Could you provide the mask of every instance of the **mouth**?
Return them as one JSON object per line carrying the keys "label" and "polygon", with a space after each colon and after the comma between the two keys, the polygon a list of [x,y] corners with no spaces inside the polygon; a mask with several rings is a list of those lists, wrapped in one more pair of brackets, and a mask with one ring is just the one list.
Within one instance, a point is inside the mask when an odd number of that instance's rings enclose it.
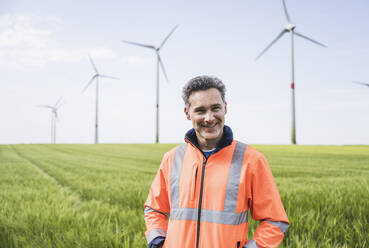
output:
{"label": "mouth", "polygon": [[218,124],[219,123],[213,123],[215,124],[207,125],[200,125],[204,128],[206,129],[204,130],[209,130],[210,128],[210,130],[215,128]]}

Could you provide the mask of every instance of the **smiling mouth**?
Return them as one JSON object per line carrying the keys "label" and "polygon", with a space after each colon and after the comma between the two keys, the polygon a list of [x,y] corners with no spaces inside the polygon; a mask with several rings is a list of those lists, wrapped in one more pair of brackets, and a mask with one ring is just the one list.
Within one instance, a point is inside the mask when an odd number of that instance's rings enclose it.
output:
{"label": "smiling mouth", "polygon": [[203,128],[207,129],[211,129],[217,126],[217,123],[214,124],[210,126],[208,126],[202,125]]}

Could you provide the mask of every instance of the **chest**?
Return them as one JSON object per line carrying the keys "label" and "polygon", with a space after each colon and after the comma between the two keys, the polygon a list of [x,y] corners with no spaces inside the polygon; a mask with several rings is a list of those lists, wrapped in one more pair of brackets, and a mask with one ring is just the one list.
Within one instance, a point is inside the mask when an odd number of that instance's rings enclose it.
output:
{"label": "chest", "polygon": [[234,212],[236,205],[242,204],[242,199],[246,198],[244,194],[245,190],[243,188],[245,184],[243,174],[243,166],[240,162],[239,164],[232,163],[232,158],[224,156],[220,159],[216,159],[211,157],[207,160],[184,161],[182,169],[178,179],[179,191],[178,205],[182,208],[199,208],[200,201],[203,209],[223,211],[231,205]]}

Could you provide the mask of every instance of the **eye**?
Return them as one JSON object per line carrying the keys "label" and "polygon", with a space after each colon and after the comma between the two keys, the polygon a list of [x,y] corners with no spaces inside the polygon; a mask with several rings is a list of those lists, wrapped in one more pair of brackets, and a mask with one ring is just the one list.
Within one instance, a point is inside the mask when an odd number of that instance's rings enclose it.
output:
{"label": "eye", "polygon": [[195,108],[194,111],[196,113],[204,113],[205,111],[205,109],[203,108]]}

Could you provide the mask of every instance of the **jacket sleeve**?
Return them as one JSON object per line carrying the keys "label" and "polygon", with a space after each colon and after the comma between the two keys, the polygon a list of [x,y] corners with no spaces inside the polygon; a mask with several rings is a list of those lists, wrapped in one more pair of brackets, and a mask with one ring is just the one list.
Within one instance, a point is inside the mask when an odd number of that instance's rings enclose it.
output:
{"label": "jacket sleeve", "polygon": [[165,154],[159,169],[150,188],[149,194],[145,203],[144,208],[144,217],[146,225],[147,230],[145,233],[148,245],[153,240],[158,237],[166,237],[167,228],[168,224],[168,216],[170,211],[170,207],[167,186],[167,171],[168,163],[167,154]]}
{"label": "jacket sleeve", "polygon": [[278,190],[271,171],[267,162],[264,156],[260,154],[253,164],[250,164],[250,169],[249,173],[251,174],[250,185],[251,196],[248,200],[249,206],[251,211],[251,215],[254,220],[260,221],[259,225],[255,231],[254,236],[244,247],[247,248],[253,248],[257,247],[264,248],[278,247],[282,240],[283,240],[284,234],[287,230],[289,226],[289,222],[278,192]]}

